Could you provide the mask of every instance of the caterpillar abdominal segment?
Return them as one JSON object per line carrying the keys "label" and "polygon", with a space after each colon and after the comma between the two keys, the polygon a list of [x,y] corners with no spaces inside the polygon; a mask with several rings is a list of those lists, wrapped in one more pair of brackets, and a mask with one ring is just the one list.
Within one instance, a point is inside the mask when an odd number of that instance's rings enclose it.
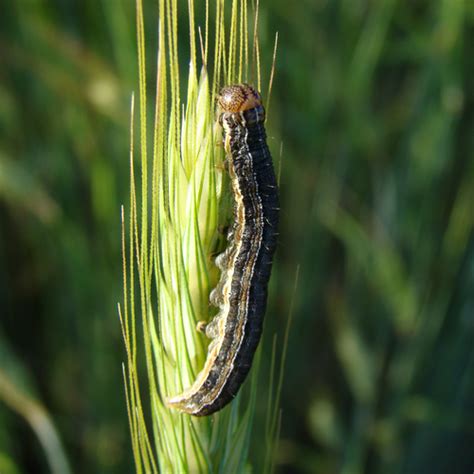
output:
{"label": "caterpillar abdominal segment", "polygon": [[264,126],[265,114],[259,93],[248,84],[225,86],[221,91],[218,101],[220,108],[219,121],[223,129],[223,137],[234,202],[233,221],[228,236],[228,248],[216,258],[216,265],[221,271],[220,281],[210,295],[210,302],[219,308],[218,314],[207,324],[199,323],[198,328],[211,339],[206,360],[203,368],[192,385],[182,393],[167,400],[168,406],[195,416],[209,415],[221,409],[234,398],[248,373],[261,336],[264,313],[266,308],[267,290],[276,243],[278,220],[278,190],[270,153],[267,145]]}

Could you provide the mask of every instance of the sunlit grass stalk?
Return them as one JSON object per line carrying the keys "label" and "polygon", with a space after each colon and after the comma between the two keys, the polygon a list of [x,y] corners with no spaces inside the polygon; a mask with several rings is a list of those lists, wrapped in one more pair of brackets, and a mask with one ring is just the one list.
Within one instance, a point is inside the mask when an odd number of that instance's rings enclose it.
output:
{"label": "sunlit grass stalk", "polygon": [[[2,367],[0,370],[0,401],[10,408],[20,416],[28,423],[35,434],[43,450],[51,473],[54,474],[69,474],[72,472],[58,432],[49,414],[42,404],[31,394],[26,391],[21,385],[16,383],[15,377],[10,376],[9,372]],[[5,352],[0,350],[3,365],[6,365],[7,358]],[[17,472],[15,468],[11,470],[5,469],[9,472]],[[3,464],[0,455],[0,464],[6,466],[5,461]],[[0,472],[5,472],[1,468]]]}
{"label": "sunlit grass stalk", "polygon": [[[168,409],[163,402],[166,397],[179,393],[192,383],[205,360],[208,341],[196,331],[196,323],[212,316],[207,297],[219,277],[211,257],[222,249],[223,239],[216,230],[228,219],[222,203],[226,179],[223,173],[223,149],[216,144],[221,140],[215,113],[215,94],[223,83],[250,81],[261,87],[256,23],[252,28],[253,38],[249,42],[249,19],[247,1],[230,2],[230,30],[225,29],[226,1],[215,1],[214,48],[213,70],[210,76],[208,68],[210,24],[209,3],[205,3],[205,24],[203,32],[196,30],[194,1],[188,1],[190,53],[186,101],[181,102],[178,44],[178,0],[159,0],[159,40],[152,156],[149,160],[145,47],[142,1],[137,0],[137,30],[139,70],[140,175],[135,175],[134,99],[132,105],[130,168],[130,207],[128,225],[122,212],[124,307],[119,309],[127,356],[124,373],[132,446],[137,472],[242,472],[248,461],[248,450],[256,397],[259,354],[247,389],[231,405],[212,417],[196,418]],[[249,45],[253,41],[255,81],[248,77]],[[202,68],[197,72],[197,36],[200,44]],[[146,374],[138,369],[144,355]],[[278,423],[272,423],[276,432]]]}

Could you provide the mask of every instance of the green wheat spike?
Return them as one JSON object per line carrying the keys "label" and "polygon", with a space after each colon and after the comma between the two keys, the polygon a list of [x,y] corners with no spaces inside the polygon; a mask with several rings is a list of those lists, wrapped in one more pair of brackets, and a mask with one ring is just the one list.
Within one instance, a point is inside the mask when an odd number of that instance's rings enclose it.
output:
{"label": "green wheat spike", "polygon": [[[259,66],[249,67],[249,29],[248,6],[246,1],[230,1],[230,32],[225,27],[226,1],[215,1],[214,24],[210,25],[209,3],[205,3],[205,26],[199,37],[195,24],[194,0],[188,1],[188,10],[191,54],[188,73],[186,102],[181,101],[177,18],[180,13],[177,0],[159,0],[159,45],[157,59],[156,97],[152,148],[148,144],[146,60],[142,0],[136,0],[139,79],[139,148],[134,131],[135,100],[131,99],[130,208],[127,222],[122,210],[123,273],[124,277],[124,307],[119,309],[127,357],[124,367],[125,388],[133,454],[137,473],[160,472],[243,472],[248,464],[248,447],[254,415],[258,367],[254,369],[245,406],[239,406],[240,394],[231,405],[212,417],[195,418],[167,408],[163,400],[189,386],[204,363],[207,349],[207,340],[195,330],[197,321],[211,318],[208,296],[219,276],[211,258],[221,246],[217,229],[229,218],[221,212],[225,188],[219,130],[215,122],[215,95],[223,82],[252,81],[245,72],[256,68],[256,78],[260,78]],[[208,71],[209,37],[215,32],[213,71]],[[196,38],[199,38],[202,65],[198,71]],[[254,53],[259,54],[254,34]],[[140,369],[143,358],[147,371]],[[138,147],[140,160],[135,161]]]}

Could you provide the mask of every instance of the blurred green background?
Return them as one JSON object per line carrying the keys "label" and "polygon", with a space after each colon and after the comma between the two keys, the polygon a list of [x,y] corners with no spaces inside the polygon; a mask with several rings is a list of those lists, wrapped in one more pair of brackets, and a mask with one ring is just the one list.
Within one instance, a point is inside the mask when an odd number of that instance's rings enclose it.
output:
{"label": "blurred green background", "polygon": [[[288,473],[472,473],[474,466],[474,2],[470,0],[264,0],[260,1],[262,62],[269,71],[275,30],[281,35],[268,124],[269,142],[278,163],[282,143],[281,178],[282,226],[267,319],[264,364],[270,360],[271,334],[285,327],[292,298],[294,310],[282,396],[283,422],[276,470]],[[0,23],[0,473],[47,473],[49,449],[37,439],[54,439],[48,419],[55,424],[67,461],[75,473],[128,473],[133,471],[121,371],[124,356],[116,307],[121,298],[120,205],[128,200],[128,127],[130,94],[137,86],[134,4],[128,0],[3,0]],[[157,1],[145,1],[150,72],[155,58]],[[183,74],[187,63],[187,18],[181,16]],[[300,268],[297,291],[292,292],[298,264]],[[261,445],[256,441],[253,456],[258,456]],[[203,11],[199,11],[197,22],[203,24]]]}

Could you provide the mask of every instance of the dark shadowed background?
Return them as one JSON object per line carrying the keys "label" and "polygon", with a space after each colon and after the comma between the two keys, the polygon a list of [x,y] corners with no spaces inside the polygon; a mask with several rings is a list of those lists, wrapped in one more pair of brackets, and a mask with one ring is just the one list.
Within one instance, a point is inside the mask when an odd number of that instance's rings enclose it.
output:
{"label": "dark shadowed background", "polygon": [[[275,81],[268,122],[269,142],[278,163],[281,143],[282,228],[266,323],[268,335],[285,327],[297,269],[300,265],[282,396],[283,422],[276,469],[283,473],[473,473],[474,466],[474,3],[470,0],[260,0],[262,65],[269,71],[275,30],[280,34]],[[48,436],[48,419],[54,423],[70,466],[77,473],[129,473],[133,470],[121,370],[124,354],[116,306],[121,297],[120,206],[128,197],[128,129],[130,94],[137,86],[134,3],[127,0],[4,0],[0,15],[0,473],[48,473],[47,451],[34,432]],[[145,1],[150,73],[156,48],[157,1]],[[183,75],[187,64],[186,1],[181,19]],[[265,350],[263,362],[268,364],[271,350]],[[204,16],[197,1],[199,24]],[[257,441],[252,454],[258,457]]]}

